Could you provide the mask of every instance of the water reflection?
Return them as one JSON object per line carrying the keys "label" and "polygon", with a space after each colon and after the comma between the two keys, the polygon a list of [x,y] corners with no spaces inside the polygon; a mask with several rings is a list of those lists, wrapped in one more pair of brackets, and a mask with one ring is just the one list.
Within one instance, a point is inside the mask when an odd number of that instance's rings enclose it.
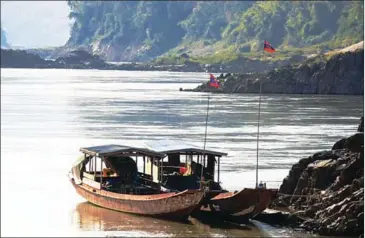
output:
{"label": "water reflection", "polygon": [[246,225],[237,225],[223,222],[209,223],[203,220],[192,218],[185,222],[177,222],[141,216],[114,211],[93,205],[87,202],[77,204],[73,223],[77,224],[78,228],[83,231],[113,231],[136,232],[141,235],[154,236],[152,235],[165,236],[217,236],[254,237],[267,237],[267,233],[262,231],[252,224],[250,223]]}

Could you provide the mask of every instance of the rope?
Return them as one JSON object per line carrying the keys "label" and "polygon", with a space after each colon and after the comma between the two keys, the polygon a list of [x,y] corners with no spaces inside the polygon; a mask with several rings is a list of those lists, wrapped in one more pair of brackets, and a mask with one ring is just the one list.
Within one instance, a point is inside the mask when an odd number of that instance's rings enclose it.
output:
{"label": "rope", "polygon": [[278,193],[279,196],[290,197],[309,197],[314,196],[314,194],[310,195],[296,195],[288,194]]}
{"label": "rope", "polygon": [[319,195],[321,194],[317,194],[303,195],[298,195],[288,194],[278,193],[279,196],[288,197],[294,197],[299,198],[303,197],[307,198],[310,197],[315,198],[313,197],[318,198],[322,197]]}

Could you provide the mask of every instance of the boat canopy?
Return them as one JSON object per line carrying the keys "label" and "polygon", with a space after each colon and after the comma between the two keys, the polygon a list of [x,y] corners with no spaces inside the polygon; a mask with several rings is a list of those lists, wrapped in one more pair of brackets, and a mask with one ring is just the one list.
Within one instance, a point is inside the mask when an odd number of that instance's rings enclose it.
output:
{"label": "boat canopy", "polygon": [[165,157],[165,154],[154,151],[149,149],[143,148],[131,147],[127,146],[110,144],[111,145],[106,145],[80,148],[80,151],[86,154],[93,156],[102,156],[119,155],[117,154],[129,156],[135,155],[138,156],[148,156],[153,157],[159,159]]}
{"label": "boat canopy", "polygon": [[[111,145],[106,145],[87,147],[80,148],[79,150],[90,157],[82,156],[78,158],[73,164],[71,171],[70,171],[74,179],[76,184],[81,184],[81,172],[83,165],[89,161],[92,156],[104,157],[104,162],[115,169],[125,167],[120,164],[133,160],[130,156],[147,156],[157,160],[163,159],[166,155],[155,151],[144,148],[139,148],[119,145],[109,144]],[[120,158],[125,158],[124,161],[120,161]],[[115,158],[119,158],[117,161]]]}
{"label": "boat canopy", "polygon": [[153,141],[146,143],[145,142],[145,147],[151,150],[157,151],[161,153],[168,154],[173,154],[177,153],[182,154],[201,154],[217,156],[221,157],[222,156],[227,156],[227,153],[214,151],[210,150],[205,150],[196,146],[192,144],[181,141],[167,140],[159,140],[157,141]]}

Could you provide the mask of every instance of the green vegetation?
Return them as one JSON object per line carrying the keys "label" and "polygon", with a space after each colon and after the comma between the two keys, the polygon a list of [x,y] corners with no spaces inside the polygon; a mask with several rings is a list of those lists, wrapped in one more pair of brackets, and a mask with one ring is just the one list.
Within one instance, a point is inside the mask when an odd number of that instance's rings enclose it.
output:
{"label": "green vegetation", "polygon": [[133,1],[67,1],[71,9],[70,18],[76,19],[71,31],[71,36],[67,45],[73,46],[78,45],[89,45],[95,42],[103,44],[117,45],[123,48],[142,48],[154,57],[162,53],[167,49],[175,47],[184,35],[184,30],[177,24],[183,19],[187,17],[191,11],[195,3],[191,2]]}
{"label": "green vegetation", "polygon": [[[154,62],[173,63],[182,63],[188,61],[206,63],[225,63],[244,57],[259,59],[263,57],[262,48],[263,41],[267,40],[277,49],[277,53],[269,55],[268,60],[279,60],[288,59],[294,55],[313,54],[323,51],[351,45],[362,40],[364,36],[363,29],[363,2],[359,1],[213,1],[194,2],[183,1],[68,1],[71,10],[70,17],[75,20],[68,45],[72,46],[83,45],[90,45],[96,43],[113,46],[122,52],[127,49],[134,53],[136,57],[145,56],[149,58],[156,58]],[[188,53],[190,59],[180,59],[181,53]]]}

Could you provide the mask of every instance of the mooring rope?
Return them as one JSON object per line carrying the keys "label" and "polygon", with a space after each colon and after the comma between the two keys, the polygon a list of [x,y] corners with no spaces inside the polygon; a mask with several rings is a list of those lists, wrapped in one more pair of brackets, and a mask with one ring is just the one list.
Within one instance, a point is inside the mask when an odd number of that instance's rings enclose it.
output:
{"label": "mooring rope", "polygon": [[317,194],[303,195],[299,195],[289,194],[278,193],[279,196],[288,197],[318,197],[321,195]]}

